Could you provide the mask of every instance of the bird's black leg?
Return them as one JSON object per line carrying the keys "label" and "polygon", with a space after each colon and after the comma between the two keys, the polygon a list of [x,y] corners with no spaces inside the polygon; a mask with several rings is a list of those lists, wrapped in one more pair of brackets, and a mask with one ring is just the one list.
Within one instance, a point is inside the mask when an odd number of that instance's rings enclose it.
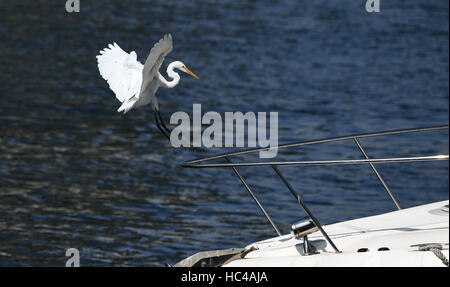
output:
{"label": "bird's black leg", "polygon": [[166,131],[169,135],[171,132],[171,130],[170,129],[165,126],[167,125],[165,125],[161,115],[159,111],[156,111],[159,117],[160,122],[162,126]]}
{"label": "bird's black leg", "polygon": [[158,128],[170,142],[170,138],[169,136],[163,128],[162,128],[160,123],[159,122],[158,118],[158,114],[159,113],[155,112],[155,121]]}

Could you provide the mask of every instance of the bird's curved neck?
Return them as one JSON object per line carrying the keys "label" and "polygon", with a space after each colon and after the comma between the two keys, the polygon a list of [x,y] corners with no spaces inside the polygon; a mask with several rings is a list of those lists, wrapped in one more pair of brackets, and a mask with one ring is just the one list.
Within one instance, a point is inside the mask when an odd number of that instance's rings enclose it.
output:
{"label": "bird's curved neck", "polygon": [[159,76],[159,77],[164,87],[168,88],[172,88],[179,84],[180,78],[179,74],[174,71],[174,62],[173,62],[168,66],[167,71],[167,75],[172,79],[171,81],[167,81],[160,73]]}

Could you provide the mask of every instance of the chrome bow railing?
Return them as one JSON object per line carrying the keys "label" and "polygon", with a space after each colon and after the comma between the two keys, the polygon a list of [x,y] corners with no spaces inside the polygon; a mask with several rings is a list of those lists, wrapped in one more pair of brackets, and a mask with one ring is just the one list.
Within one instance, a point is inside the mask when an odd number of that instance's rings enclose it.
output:
{"label": "chrome bow railing", "polygon": [[[339,250],[323,229],[321,224],[304,203],[300,196],[281,173],[277,166],[322,165],[364,164],[369,165],[399,211],[401,208],[397,200],[376,168],[374,164],[401,162],[433,161],[438,160],[449,160],[449,154],[443,155],[420,156],[393,158],[369,158],[359,140],[363,138],[410,133],[449,129],[448,125],[437,126],[409,129],[394,130],[371,133],[358,134],[307,141],[303,141],[263,148],[255,148],[220,154],[184,162],[181,166],[191,168],[231,168],[244,186],[279,236],[281,236],[279,229],[273,221],[258,199],[255,194],[239,172],[237,167],[252,167],[271,166],[275,173],[282,181],[299,204],[305,211],[331,246],[336,252],[340,252]],[[283,149],[310,145],[322,143],[339,142],[342,141],[353,141],[365,159],[336,160],[316,161],[279,161],[257,162],[245,162],[233,163],[230,158],[235,156],[273,149]],[[204,163],[220,159],[225,159],[227,163]]]}

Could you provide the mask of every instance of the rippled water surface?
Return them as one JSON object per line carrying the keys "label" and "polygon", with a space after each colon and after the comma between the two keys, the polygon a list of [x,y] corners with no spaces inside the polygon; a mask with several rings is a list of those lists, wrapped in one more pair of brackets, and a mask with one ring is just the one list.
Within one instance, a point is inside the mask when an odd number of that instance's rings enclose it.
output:
{"label": "rippled water surface", "polygon": [[[174,111],[192,112],[192,103],[201,103],[203,111],[275,111],[279,113],[279,137],[281,143],[373,131],[447,124],[449,108],[449,1],[382,1],[380,14],[367,14],[363,0],[333,1],[188,1],[81,1],[81,13],[66,14],[63,1],[29,1],[19,0],[0,3],[0,172],[0,266],[65,266],[65,249],[72,247],[80,249],[82,266],[161,266],[166,262],[172,264],[198,251],[239,247],[276,235],[230,169],[186,169],[179,165],[186,160],[226,151],[222,149],[172,149],[155,127],[151,108],[145,107],[133,110],[125,116],[116,112],[119,104],[98,72],[95,55],[108,43],[115,41],[127,51],[135,50],[142,63],[153,44],[169,31],[174,37],[174,50],[165,61],[183,60],[201,79],[184,77],[176,89],[159,91],[159,102],[166,121]],[[302,195],[312,211],[324,224],[391,211],[395,207],[368,166],[316,166],[312,167],[281,167],[285,176]],[[403,208],[448,198],[448,161],[426,163],[403,163],[377,166]],[[305,217],[270,168],[240,168],[241,172],[285,234],[290,224]],[[448,154],[448,131],[360,140],[371,157]],[[335,144],[325,144],[279,152],[279,160],[348,159],[361,157],[353,142]]]}

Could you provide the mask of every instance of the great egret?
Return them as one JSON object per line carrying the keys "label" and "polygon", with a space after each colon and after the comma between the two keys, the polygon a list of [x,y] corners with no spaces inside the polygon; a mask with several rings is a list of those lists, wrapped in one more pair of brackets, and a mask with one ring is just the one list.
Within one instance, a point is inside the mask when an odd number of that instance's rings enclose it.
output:
{"label": "great egret", "polygon": [[165,136],[170,140],[170,130],[165,126],[160,113],[157,99],[155,95],[159,87],[172,88],[176,86],[180,80],[180,75],[173,70],[178,69],[193,76],[198,79],[198,77],[192,72],[180,61],[175,61],[169,64],[167,71],[168,76],[173,79],[169,82],[160,74],[159,70],[165,58],[173,49],[171,34],[167,34],[153,46],[144,65],[137,61],[137,55],[134,50],[128,54],[115,43],[109,45],[97,55],[98,68],[101,75],[108,83],[111,90],[115,93],[116,97],[123,105],[116,111],[126,113],[133,108],[151,104],[155,114],[156,125]]}

